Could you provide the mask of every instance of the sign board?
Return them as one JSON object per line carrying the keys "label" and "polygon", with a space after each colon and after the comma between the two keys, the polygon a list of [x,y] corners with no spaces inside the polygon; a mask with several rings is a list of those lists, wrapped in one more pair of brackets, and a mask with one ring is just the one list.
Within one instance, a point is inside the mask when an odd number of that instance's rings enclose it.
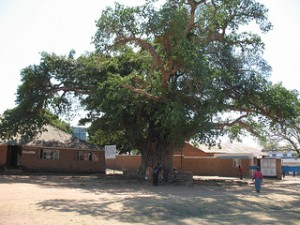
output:
{"label": "sign board", "polygon": [[261,161],[261,171],[264,177],[265,176],[276,176],[277,172],[276,174],[276,159],[266,158],[262,158]]}
{"label": "sign board", "polygon": [[22,151],[23,154],[35,154],[37,152],[33,151]]}
{"label": "sign board", "polygon": [[105,158],[108,159],[115,159],[116,155],[116,145],[105,145]]}

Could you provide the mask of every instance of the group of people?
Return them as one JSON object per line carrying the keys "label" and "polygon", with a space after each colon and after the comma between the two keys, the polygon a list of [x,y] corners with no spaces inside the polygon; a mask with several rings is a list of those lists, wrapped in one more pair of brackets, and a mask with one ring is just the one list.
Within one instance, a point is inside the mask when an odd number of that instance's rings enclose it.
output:
{"label": "group of people", "polygon": [[[162,177],[162,179],[165,181],[169,181],[169,172],[170,172],[167,168],[163,168],[163,170],[159,163],[157,163],[157,165],[153,168],[152,173],[152,177],[153,185],[156,186],[158,185],[159,178]],[[176,174],[175,176],[176,170],[177,169],[173,168],[173,177],[172,175],[171,179],[173,182],[176,178]],[[162,170],[162,176],[161,175],[160,177],[160,173]]]}
{"label": "group of people", "polygon": [[[259,166],[257,166],[257,168],[253,175],[253,179],[255,187],[257,193],[260,193],[261,185],[263,179],[263,175],[261,171]],[[152,175],[153,181],[153,185],[156,186],[158,185],[159,176],[160,170],[161,172],[161,167],[159,163],[157,163],[157,165],[153,168]],[[243,179],[242,167],[239,164],[239,171],[240,179]]]}

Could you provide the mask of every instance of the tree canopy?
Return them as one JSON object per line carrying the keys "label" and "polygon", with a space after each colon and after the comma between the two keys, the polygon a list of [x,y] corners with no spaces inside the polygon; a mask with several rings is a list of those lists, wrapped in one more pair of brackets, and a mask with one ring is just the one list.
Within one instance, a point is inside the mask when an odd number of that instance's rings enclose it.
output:
{"label": "tree canopy", "polygon": [[[137,149],[142,153],[142,171],[148,166],[159,162],[166,168],[172,168],[172,156],[175,149],[183,146],[184,142],[192,139],[210,144],[214,138],[227,132],[235,138],[245,130],[257,136],[261,135],[262,128],[274,122],[297,116],[298,104],[298,93],[287,90],[279,84],[274,85],[267,79],[272,69],[262,57],[264,45],[260,37],[255,33],[241,31],[241,27],[255,21],[262,32],[268,32],[272,27],[267,18],[267,8],[254,0],[169,0],[158,7],[153,0],[147,0],[143,6],[129,7],[116,3],[114,8],[106,8],[97,22],[97,31],[93,40],[97,51],[75,58],[72,50],[68,56],[60,56],[43,52],[39,65],[30,66],[22,70],[22,82],[17,91],[17,107],[5,113],[1,123],[1,136],[11,135],[17,132],[31,135],[36,128],[48,122],[44,115],[46,109],[56,113],[64,113],[68,112],[74,99],[78,100],[88,113],[87,117],[82,119],[81,123],[90,123],[90,137],[93,142],[100,144],[117,143],[122,150]],[[7,125],[16,122],[13,130]]]}

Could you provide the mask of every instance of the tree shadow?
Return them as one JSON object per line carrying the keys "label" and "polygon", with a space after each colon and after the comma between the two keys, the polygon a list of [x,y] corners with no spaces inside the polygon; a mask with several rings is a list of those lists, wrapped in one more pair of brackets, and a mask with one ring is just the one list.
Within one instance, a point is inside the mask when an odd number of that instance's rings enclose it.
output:
{"label": "tree shadow", "polygon": [[292,184],[288,186],[284,185],[273,185],[270,183],[262,187],[262,192],[258,194],[254,190],[252,185],[229,184],[218,181],[219,184],[191,182],[193,183],[161,184],[156,187],[145,181],[132,179],[127,179],[122,176],[108,176],[48,175],[24,175],[22,176],[0,176],[0,183],[27,183],[36,184],[44,187],[76,189],[80,189],[81,192],[87,193],[93,198],[78,200],[74,195],[74,199],[66,199],[60,198],[41,201],[36,204],[39,210],[46,212],[50,210],[55,212],[74,212],[80,215],[89,215],[100,219],[109,220],[113,219],[122,223],[157,224],[252,224],[283,224],[292,225],[297,224],[299,217],[300,210],[299,191],[299,183]]}
{"label": "tree shadow", "polygon": [[[299,217],[299,212],[300,204],[297,198],[284,200],[288,196],[290,196],[290,192],[276,190],[276,195],[281,195],[283,199],[278,201],[273,199],[274,194],[272,189],[268,189],[259,194],[255,193],[252,187],[229,187],[225,188],[221,186],[217,187],[189,186],[183,185],[173,186],[167,185],[156,187],[138,184],[129,184],[121,185],[111,184],[109,187],[101,188],[101,186],[94,189],[85,189],[95,194],[95,200],[81,201],[75,200],[56,199],[39,202],[38,205],[41,210],[53,210],[61,212],[75,212],[82,215],[90,215],[94,217],[100,217],[108,220],[113,219],[125,223],[162,224],[191,224],[184,221],[192,221],[196,224],[206,224],[210,223],[223,224],[270,224],[283,223],[289,225],[294,225]],[[105,193],[110,193],[113,197],[107,198],[102,196]]]}

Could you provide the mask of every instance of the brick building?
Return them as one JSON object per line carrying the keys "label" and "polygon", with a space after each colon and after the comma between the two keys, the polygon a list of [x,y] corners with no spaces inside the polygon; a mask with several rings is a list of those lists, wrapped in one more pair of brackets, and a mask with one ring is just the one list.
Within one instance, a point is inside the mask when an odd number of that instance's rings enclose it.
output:
{"label": "brick building", "polygon": [[105,173],[105,155],[104,150],[97,146],[73,137],[72,135],[64,132],[52,126],[48,125],[45,131],[37,135],[30,140],[26,142],[18,140],[4,141],[0,141],[0,169],[4,170],[9,169],[21,169],[24,171],[47,172],[87,173]]}
{"label": "brick building", "polygon": [[[227,143],[217,146],[209,147],[204,145],[200,145],[196,147],[186,142],[184,146],[181,150],[176,151],[173,157],[173,165],[177,170],[190,172],[194,175],[205,176],[216,176],[239,177],[239,171],[238,166],[242,167],[244,177],[252,177],[252,171],[249,167],[257,165],[258,161],[257,159],[264,157],[266,155],[259,150],[239,143]],[[106,166],[109,168],[124,171],[138,170],[141,162],[141,156],[117,155],[115,159],[106,159]]]}

